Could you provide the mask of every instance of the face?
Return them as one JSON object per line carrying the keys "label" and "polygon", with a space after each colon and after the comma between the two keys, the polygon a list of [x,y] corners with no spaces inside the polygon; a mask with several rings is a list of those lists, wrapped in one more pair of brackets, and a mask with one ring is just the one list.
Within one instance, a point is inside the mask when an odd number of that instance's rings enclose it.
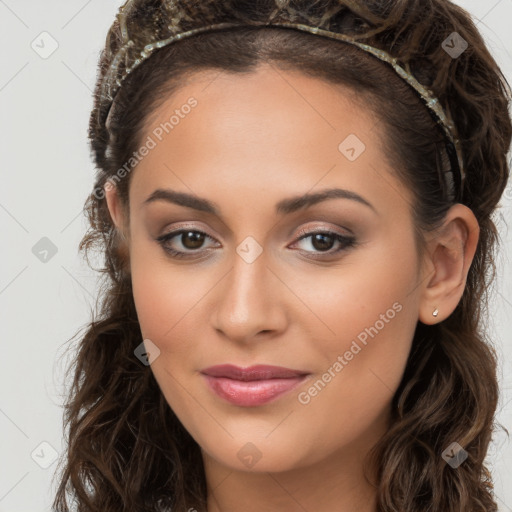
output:
{"label": "face", "polygon": [[[296,72],[279,70],[263,65],[251,74],[198,73],[149,117],[141,139],[150,148],[132,173],[129,196],[129,250],[134,299],[143,337],[160,350],[150,367],[167,401],[207,457],[228,468],[249,471],[283,471],[322,462],[334,454],[359,455],[382,435],[388,425],[392,398],[401,380],[418,318],[421,266],[414,242],[414,228],[410,208],[411,194],[392,174],[380,142],[383,126],[348,90]],[[213,366],[226,364],[244,368],[256,365],[273,365],[295,371],[286,377],[270,373],[251,374],[260,381],[240,382],[241,377],[207,377],[203,372]],[[328,196],[317,195],[337,188]]]}

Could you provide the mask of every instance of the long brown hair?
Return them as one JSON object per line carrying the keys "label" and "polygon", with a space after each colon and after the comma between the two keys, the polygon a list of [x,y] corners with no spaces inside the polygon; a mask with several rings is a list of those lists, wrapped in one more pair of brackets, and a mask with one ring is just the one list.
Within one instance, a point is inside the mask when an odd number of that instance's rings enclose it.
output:
{"label": "long brown hair", "polygon": [[[68,512],[68,493],[79,511],[118,512],[152,511],[172,506],[173,512],[206,511],[206,484],[200,450],[166,402],[149,367],[142,365],[133,352],[142,340],[133,299],[126,248],[110,218],[102,188],[140,146],[143,129],[150,113],[182,84],[186,74],[203,68],[248,73],[264,61],[351,88],[384,125],[382,147],[392,169],[413,193],[412,210],[421,246],[423,233],[437,229],[451,205],[438,175],[444,137],[419,97],[387,64],[348,44],[290,29],[246,27],[196,35],[158,50],[127,77],[116,98],[116,115],[109,130],[97,118],[101,84],[111,52],[102,52],[89,133],[97,173],[95,186],[84,207],[90,226],[79,247],[86,255],[95,248],[103,257],[101,293],[96,314],[80,336],[73,365],[69,369],[73,379],[64,409],[68,443],[54,505],[59,512]],[[418,322],[403,379],[393,399],[393,423],[370,454],[378,469],[377,494],[378,512],[497,511],[490,474],[484,462],[493,431],[498,395],[496,354],[482,327],[487,312],[488,295],[496,270],[493,256],[499,240],[492,216],[510,175],[506,157],[512,134],[509,112],[510,88],[467,12],[447,0],[319,1],[302,2],[298,0],[287,3],[298,11],[306,9],[320,13],[337,8],[337,22],[345,33],[369,34],[363,41],[408,62],[419,81],[430,88],[451,114],[460,136],[467,176],[460,201],[472,210],[480,226],[480,237],[461,300],[450,317],[432,326]],[[469,46],[456,60],[442,48],[443,39],[456,30]],[[440,455],[454,441],[467,451],[468,458],[455,470]],[[233,2],[232,12],[242,20],[269,5],[269,1]],[[148,19],[158,1],[140,1],[132,23]],[[107,49],[114,50],[121,44],[117,20],[108,34]],[[131,173],[116,185],[126,206]],[[214,2],[203,2],[200,9],[208,9]]]}

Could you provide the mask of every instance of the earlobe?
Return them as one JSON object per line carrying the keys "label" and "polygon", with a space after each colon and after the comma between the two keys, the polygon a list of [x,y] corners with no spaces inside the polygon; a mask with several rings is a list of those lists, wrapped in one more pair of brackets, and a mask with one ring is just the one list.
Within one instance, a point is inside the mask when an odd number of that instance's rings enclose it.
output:
{"label": "earlobe", "polygon": [[425,279],[425,284],[422,291],[419,313],[419,320],[423,323],[428,325],[437,323],[450,316],[457,306],[463,294],[472,260],[476,251],[479,235],[479,227],[476,218],[471,210],[462,204],[455,204],[448,212],[442,225],[428,241],[428,253],[427,257],[430,277]]}

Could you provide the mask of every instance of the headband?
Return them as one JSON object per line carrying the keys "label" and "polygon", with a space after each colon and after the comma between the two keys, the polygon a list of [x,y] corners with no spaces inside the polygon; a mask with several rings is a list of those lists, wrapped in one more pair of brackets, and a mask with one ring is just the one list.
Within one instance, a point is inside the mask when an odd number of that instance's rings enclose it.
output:
{"label": "headband", "polygon": [[[341,41],[355,46],[390,65],[398,75],[416,91],[424,102],[433,118],[443,129],[450,166],[443,174],[446,189],[454,200],[461,193],[465,177],[465,173],[461,147],[456,128],[453,122],[431,90],[424,86],[412,75],[408,62],[402,68],[397,59],[381,49],[359,42],[349,35],[302,23],[279,21],[279,19],[296,19],[297,11],[290,13],[289,0],[274,0],[277,8],[263,21],[253,19],[234,22],[211,23],[234,16],[232,12],[192,16],[186,14],[178,0],[163,0],[160,9],[150,14],[154,17],[155,28],[150,36],[140,36],[137,25],[137,18],[130,9],[135,7],[140,9],[140,1],[128,0],[120,9],[117,16],[121,38],[120,45],[111,59],[100,86],[100,107],[98,113],[100,124],[105,118],[105,126],[109,128],[112,107],[115,97],[125,78],[155,51],[176,41],[201,33],[238,27],[258,27],[262,28],[275,27],[290,28]],[[326,15],[321,20],[317,20],[315,24],[326,24]],[[135,25],[130,31],[129,23],[130,15]],[[107,36],[112,37],[112,28]],[[225,2],[216,1],[218,6]],[[279,14],[277,22],[274,18]]]}

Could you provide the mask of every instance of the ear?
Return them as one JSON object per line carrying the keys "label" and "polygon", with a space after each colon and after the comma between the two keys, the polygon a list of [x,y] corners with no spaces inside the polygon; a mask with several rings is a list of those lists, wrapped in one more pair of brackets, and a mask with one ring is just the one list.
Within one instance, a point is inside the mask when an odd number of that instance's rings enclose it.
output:
{"label": "ear", "polygon": [[[421,295],[419,314],[419,319],[422,323],[430,325],[438,322],[450,316],[460,301],[466,284],[467,275],[475,253],[478,242],[480,229],[476,218],[471,210],[464,205],[457,203],[450,208],[441,227],[433,233],[428,235],[427,246],[424,263],[424,284]],[[439,310],[436,317],[432,314],[435,309]]]}
{"label": "ear", "polygon": [[118,193],[117,187],[110,182],[108,180],[104,187],[105,197],[108,209],[112,220],[116,228],[116,233],[118,240],[116,245],[119,257],[125,270],[129,273],[129,237],[127,213]]}
{"label": "ear", "polygon": [[114,224],[120,232],[123,232],[125,224],[124,214],[120,198],[118,192],[117,187],[111,183],[112,182],[107,181],[104,186],[104,191],[108,209],[112,220]]}

